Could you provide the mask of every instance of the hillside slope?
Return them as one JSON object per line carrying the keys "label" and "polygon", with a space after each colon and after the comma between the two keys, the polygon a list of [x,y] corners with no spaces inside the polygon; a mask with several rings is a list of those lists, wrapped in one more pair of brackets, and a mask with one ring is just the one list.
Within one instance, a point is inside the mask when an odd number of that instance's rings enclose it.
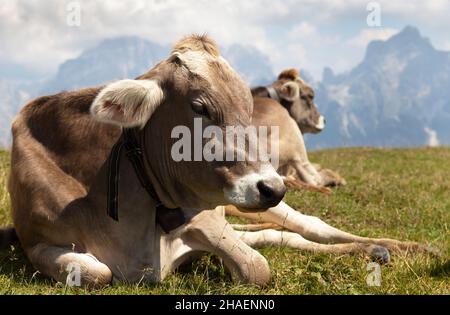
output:
{"label": "hillside slope", "polygon": [[[450,148],[391,150],[360,148],[318,151],[311,154],[312,160],[340,172],[348,180],[348,186],[335,190],[333,195],[327,196],[309,192],[289,192],[285,200],[292,206],[304,213],[318,216],[327,222],[345,230],[365,236],[388,237],[429,243],[441,249],[444,256],[439,259],[421,255],[393,256],[390,266],[382,267],[382,283],[380,287],[369,287],[366,283],[368,260],[361,256],[337,256],[321,254],[308,254],[281,248],[266,248],[261,251],[268,260],[272,271],[272,282],[265,288],[232,283],[215,260],[208,256],[170,276],[164,283],[156,285],[113,286],[100,291],[88,292],[96,294],[204,294],[208,293],[239,294],[436,294],[450,294],[449,250],[450,246],[449,224],[450,220],[450,162]],[[19,247],[0,252],[0,294],[54,294],[77,293],[35,272]],[[0,226],[9,223],[9,200],[5,189],[9,158],[9,154],[3,151],[0,155]]]}

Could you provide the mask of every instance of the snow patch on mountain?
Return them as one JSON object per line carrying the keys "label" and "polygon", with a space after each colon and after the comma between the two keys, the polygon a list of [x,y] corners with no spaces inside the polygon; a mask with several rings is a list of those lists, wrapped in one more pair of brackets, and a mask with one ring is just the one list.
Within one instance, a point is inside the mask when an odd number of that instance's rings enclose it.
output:
{"label": "snow patch on mountain", "polygon": [[424,130],[426,133],[428,137],[428,140],[427,145],[431,147],[436,147],[440,145],[437,132],[427,127],[425,127]]}

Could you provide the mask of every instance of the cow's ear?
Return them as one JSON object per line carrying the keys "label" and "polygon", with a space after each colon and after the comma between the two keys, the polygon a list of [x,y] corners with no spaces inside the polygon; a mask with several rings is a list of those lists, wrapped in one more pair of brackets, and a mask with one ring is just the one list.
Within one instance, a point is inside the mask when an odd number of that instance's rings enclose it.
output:
{"label": "cow's ear", "polygon": [[300,90],[299,85],[295,82],[288,82],[284,84],[283,84],[280,90],[280,97],[288,101],[294,101],[299,98],[300,94]]}
{"label": "cow's ear", "polygon": [[90,111],[92,116],[99,121],[116,124],[125,127],[144,127],[153,113],[162,102],[164,96],[161,88],[157,81],[151,80],[123,80],[110,84],[103,88],[92,103]]}

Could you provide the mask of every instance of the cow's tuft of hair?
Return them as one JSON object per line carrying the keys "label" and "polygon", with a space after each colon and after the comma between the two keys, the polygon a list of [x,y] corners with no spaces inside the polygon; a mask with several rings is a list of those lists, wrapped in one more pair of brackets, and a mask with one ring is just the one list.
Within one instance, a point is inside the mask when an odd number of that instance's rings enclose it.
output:
{"label": "cow's tuft of hair", "polygon": [[300,74],[298,70],[296,69],[287,69],[289,70],[285,70],[279,75],[278,80],[285,79],[294,81],[299,79],[300,78]]}
{"label": "cow's tuft of hair", "polygon": [[212,56],[216,57],[220,57],[220,52],[218,47],[214,40],[205,34],[201,35],[193,34],[194,35],[187,36],[183,38],[175,44],[174,48],[172,53],[177,53],[175,52],[183,53],[189,50],[194,51],[206,52]]}

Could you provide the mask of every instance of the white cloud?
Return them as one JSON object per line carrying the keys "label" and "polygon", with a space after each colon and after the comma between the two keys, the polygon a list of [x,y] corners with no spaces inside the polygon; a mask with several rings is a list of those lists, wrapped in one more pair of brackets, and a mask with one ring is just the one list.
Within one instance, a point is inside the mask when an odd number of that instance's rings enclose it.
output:
{"label": "white cloud", "polygon": [[438,49],[444,51],[450,51],[450,41],[444,41],[442,42],[437,44],[436,47]]}
{"label": "white cloud", "polygon": [[423,1],[419,0],[399,1],[394,1],[385,0],[379,1],[381,5],[382,12],[399,16],[403,17],[407,17],[417,21],[418,20],[425,20],[431,18],[428,22],[432,24],[444,24],[449,25],[446,23],[446,19],[441,18],[447,16],[447,19],[450,8],[450,2],[447,0],[435,0]]}
{"label": "white cloud", "polygon": [[354,37],[348,40],[348,44],[361,48],[367,47],[368,43],[374,40],[387,40],[392,36],[399,32],[399,30],[392,28],[368,28],[362,30]]}
{"label": "white cloud", "polygon": [[[341,71],[355,65],[363,55],[365,45],[372,39],[385,39],[394,33],[395,28],[384,25],[383,29],[364,29],[367,15],[366,2],[358,0],[287,0],[283,1],[261,0],[238,1],[234,0],[166,0],[124,0],[78,0],[82,11],[80,27],[69,27],[66,23],[67,12],[66,5],[74,0],[42,0],[38,1],[20,0],[0,0],[0,59],[15,62],[36,69],[44,74],[54,71],[59,64],[68,58],[73,58],[85,49],[91,47],[104,38],[128,35],[136,35],[163,44],[172,44],[181,36],[194,32],[200,33],[207,32],[223,46],[238,44],[253,45],[269,56],[276,72],[285,66],[305,68],[317,77],[325,65]],[[442,0],[397,2],[385,0],[379,0],[383,23],[395,19],[397,28],[407,24],[423,26],[441,43],[448,38],[450,1]]]}
{"label": "white cloud", "polygon": [[279,73],[283,70],[289,68],[296,68],[298,69],[303,68],[310,63],[307,57],[307,53],[305,48],[302,44],[296,43],[286,45],[282,50],[273,49],[275,51],[271,54],[270,59],[273,64],[275,73]]}
{"label": "white cloud", "polygon": [[313,36],[318,36],[317,30],[316,27],[307,22],[304,21],[299,24],[295,25],[289,32],[288,37],[292,40],[310,38]]}
{"label": "white cloud", "polygon": [[[35,2],[17,0],[0,5],[0,40],[2,44],[2,57],[18,63],[25,64],[43,71],[53,68],[66,59],[77,55],[84,49],[93,45],[103,38],[127,35],[137,35],[164,44],[171,44],[180,37],[190,33],[209,33],[223,45],[235,43],[250,43],[261,49],[271,47],[258,18],[250,18],[253,8],[251,3],[221,0],[212,2],[203,0],[199,1],[146,1],[142,0],[126,1],[111,0],[107,1],[79,1],[81,6],[81,27],[69,27],[66,22],[67,13],[66,6],[70,1],[61,1],[51,0]],[[277,17],[286,14],[280,4],[273,4],[269,1],[264,1],[272,11],[271,16]],[[270,11],[264,10],[262,17]]]}

